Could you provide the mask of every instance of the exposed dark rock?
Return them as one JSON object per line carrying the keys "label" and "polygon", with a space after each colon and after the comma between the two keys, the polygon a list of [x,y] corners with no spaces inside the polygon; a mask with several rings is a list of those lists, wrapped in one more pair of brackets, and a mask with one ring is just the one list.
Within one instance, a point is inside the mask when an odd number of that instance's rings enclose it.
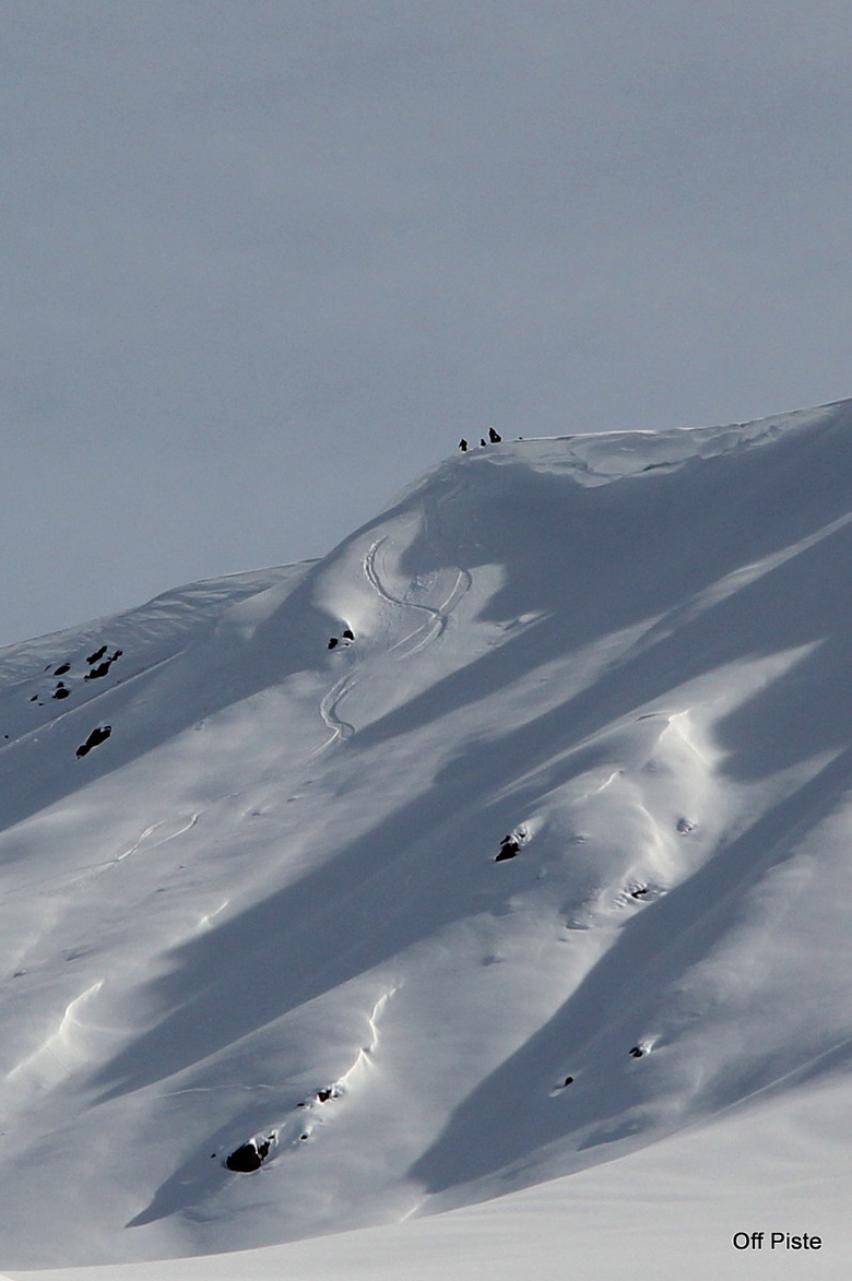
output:
{"label": "exposed dark rock", "polygon": [[120,649],[116,649],[113,654],[101,662],[88,673],[84,678],[86,680],[96,679],[105,676],[109,671],[111,666],[124,652]]}
{"label": "exposed dark rock", "polygon": [[252,1172],[260,1168],[262,1160],[254,1144],[246,1144],[237,1149],[226,1158],[225,1164],[228,1169],[234,1172]]}
{"label": "exposed dark rock", "polygon": [[631,1057],[638,1058],[643,1057],[646,1051],[643,1047],[636,1045],[630,1049],[629,1053]]}
{"label": "exposed dark rock", "polygon": [[501,847],[499,852],[495,859],[495,862],[505,861],[516,857],[526,836],[524,829],[518,829],[516,833],[508,833],[500,840]]}
{"label": "exposed dark rock", "polygon": [[498,443],[502,441],[502,437],[497,433],[493,427],[489,427],[489,440],[493,443]]}
{"label": "exposed dark rock", "polygon": [[466,440],[462,438],[459,443],[458,447],[461,452],[466,452],[468,448],[468,444]]}
{"label": "exposed dark rock", "polygon": [[563,1084],[563,1088],[571,1085],[574,1081],[574,1077],[569,1075],[564,1080]]}
{"label": "exposed dark rock", "polygon": [[339,1098],[340,1092],[336,1086],[321,1087],[313,1093],[309,1099],[300,1102],[296,1104],[296,1108],[309,1108],[315,1102],[322,1103]]}
{"label": "exposed dark rock", "polygon": [[355,637],[351,629],[347,627],[343,630],[342,634],[343,638],[350,641],[354,641]]}
{"label": "exposed dark rock", "polygon": [[87,657],[86,662],[90,665],[97,662],[102,659],[107,650],[107,645],[103,645],[91,655]]}
{"label": "exposed dark rock", "polygon": [[338,646],[339,641],[337,637],[331,637],[328,642],[328,649],[331,650]]}
{"label": "exposed dark rock", "polygon": [[486,446],[486,442],[484,438],[480,438],[480,444],[481,448]]}
{"label": "exposed dark rock", "polygon": [[57,686],[52,696],[55,699],[61,700],[69,697],[71,691],[60,681]]}
{"label": "exposed dark rock", "polygon": [[235,1172],[252,1172],[260,1168],[270,1149],[270,1140],[252,1140],[240,1146],[226,1158],[225,1164],[228,1169]]}
{"label": "exposed dark rock", "polygon": [[55,670],[54,675],[61,676],[67,673],[70,669],[70,662],[65,662],[58,666]]}
{"label": "exposed dark rock", "polygon": [[32,702],[37,700],[39,695],[35,694],[28,700]]}
{"label": "exposed dark rock", "polygon": [[76,750],[76,755],[78,759],[86,756],[91,749],[99,745],[107,739],[111,734],[111,726],[108,725],[103,727],[96,727],[90,734],[85,743],[79,746]]}
{"label": "exposed dark rock", "polygon": [[647,895],[649,889],[645,886],[641,886],[629,891],[631,897],[635,899],[639,899]]}

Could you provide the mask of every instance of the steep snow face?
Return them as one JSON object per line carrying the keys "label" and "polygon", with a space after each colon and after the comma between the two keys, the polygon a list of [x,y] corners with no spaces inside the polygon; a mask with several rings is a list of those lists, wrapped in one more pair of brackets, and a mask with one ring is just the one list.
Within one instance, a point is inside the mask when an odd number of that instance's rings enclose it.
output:
{"label": "steep snow face", "polygon": [[[845,1071],[852,1048],[848,927],[852,694],[849,578],[852,567],[852,402],[740,427],[501,443],[446,461],[319,563],[198,584],[119,617],[0,654],[2,1125],[3,1222],[0,1267],[109,1262],[236,1249],[434,1213],[618,1158],[740,1104]],[[251,1174],[227,1170],[226,1158],[246,1143],[264,1158]]]}

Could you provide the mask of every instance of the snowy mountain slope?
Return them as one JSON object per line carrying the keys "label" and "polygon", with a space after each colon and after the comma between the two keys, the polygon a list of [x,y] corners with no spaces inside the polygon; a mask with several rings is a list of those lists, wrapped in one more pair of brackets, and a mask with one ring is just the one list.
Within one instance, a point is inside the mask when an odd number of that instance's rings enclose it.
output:
{"label": "snowy mountain slope", "polygon": [[[744,1101],[812,1087],[845,1074],[852,1045],[852,1002],[846,982],[852,634],[845,588],[852,562],[852,402],[739,427],[509,442],[444,462],[320,562],[200,585],[105,624],[6,651],[0,671],[4,979],[2,1173],[6,1206],[0,1268],[107,1262],[237,1249],[430,1214],[623,1157]],[[271,1141],[266,1163],[252,1175],[226,1171],[223,1158],[254,1135]],[[503,836],[514,837],[517,855],[496,862]]]}
{"label": "snowy mountain slope", "polygon": [[[120,1265],[94,1271],[89,1268],[14,1273],[15,1281],[96,1281],[105,1274],[113,1281],[273,1281],[288,1275],[304,1281],[394,1281],[401,1276],[419,1281],[451,1276],[462,1281],[513,1281],[520,1274],[549,1277],[565,1270],[605,1281],[621,1281],[629,1267],[662,1281],[717,1281],[721,1277],[817,1277],[839,1281],[848,1276],[850,1259],[849,1198],[852,1187],[847,1134],[836,1122],[849,1111],[849,1079],[786,1093],[691,1128],[634,1154],[629,1161],[613,1161],[506,1196],[444,1214],[235,1253]],[[780,1230],[820,1240],[819,1250],[787,1249],[784,1241],[771,1248],[769,1232]],[[763,1249],[734,1249],[734,1235],[764,1231]]]}

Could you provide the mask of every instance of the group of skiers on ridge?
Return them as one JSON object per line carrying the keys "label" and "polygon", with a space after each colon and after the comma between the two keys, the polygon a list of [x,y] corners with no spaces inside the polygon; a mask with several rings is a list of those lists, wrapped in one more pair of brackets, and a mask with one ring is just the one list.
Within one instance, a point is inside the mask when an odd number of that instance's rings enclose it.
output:
{"label": "group of skiers on ridge", "polygon": [[[489,440],[492,444],[501,442],[502,438],[495,430],[493,426],[489,428]],[[458,447],[461,452],[467,452],[469,446],[466,439],[462,438],[459,443]],[[484,438],[480,438],[480,446],[485,447],[488,443]]]}

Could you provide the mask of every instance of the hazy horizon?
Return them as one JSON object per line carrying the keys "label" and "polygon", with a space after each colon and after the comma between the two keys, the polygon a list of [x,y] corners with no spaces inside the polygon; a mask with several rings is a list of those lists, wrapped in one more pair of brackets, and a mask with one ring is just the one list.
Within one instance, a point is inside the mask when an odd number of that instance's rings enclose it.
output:
{"label": "hazy horizon", "polygon": [[417,474],[493,424],[507,437],[744,421],[852,396],[848,375],[850,166],[852,9],[836,0],[746,5],[512,2],[216,3],[59,0],[49,6],[7,6],[3,54],[5,266],[3,527],[9,562],[0,645],[132,606],[181,582],[320,556]]}

